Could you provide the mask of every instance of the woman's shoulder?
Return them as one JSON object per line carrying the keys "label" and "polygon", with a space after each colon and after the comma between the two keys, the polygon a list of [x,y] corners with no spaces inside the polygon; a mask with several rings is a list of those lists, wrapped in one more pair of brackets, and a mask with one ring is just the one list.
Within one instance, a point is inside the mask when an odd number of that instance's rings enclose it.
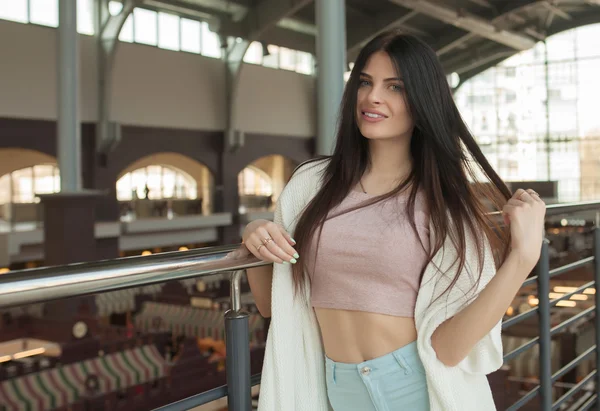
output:
{"label": "woman's shoulder", "polygon": [[290,180],[286,183],[282,196],[286,192],[295,192],[307,190],[311,191],[320,186],[321,179],[326,169],[330,162],[330,157],[318,157],[306,161],[297,166],[292,173]]}
{"label": "woman's shoulder", "polygon": [[297,216],[318,191],[321,185],[321,179],[326,168],[329,163],[329,158],[315,158],[307,161],[299,165],[294,171],[289,181],[285,186],[281,194],[277,200],[276,217],[279,212],[283,223],[294,221]]}
{"label": "woman's shoulder", "polygon": [[316,177],[320,173],[322,173],[329,164],[332,158],[328,156],[320,156],[305,161],[298,165],[293,171],[291,181],[295,178],[299,178],[301,177],[305,178]]}
{"label": "woman's shoulder", "polygon": [[330,157],[318,157],[306,161],[297,166],[293,172],[289,181],[286,185],[286,189],[295,191],[306,187],[312,190],[320,185],[323,174],[330,162]]}

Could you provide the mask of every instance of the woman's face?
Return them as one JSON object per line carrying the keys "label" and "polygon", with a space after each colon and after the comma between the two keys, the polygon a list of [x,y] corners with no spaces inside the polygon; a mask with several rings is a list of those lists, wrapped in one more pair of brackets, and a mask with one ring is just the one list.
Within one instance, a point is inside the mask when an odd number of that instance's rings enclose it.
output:
{"label": "woman's face", "polygon": [[388,54],[380,51],[372,55],[367,62],[360,76],[360,81],[357,96],[357,119],[358,127],[364,137],[371,139],[389,139],[411,137],[414,125],[405,98],[404,83],[396,71]]}

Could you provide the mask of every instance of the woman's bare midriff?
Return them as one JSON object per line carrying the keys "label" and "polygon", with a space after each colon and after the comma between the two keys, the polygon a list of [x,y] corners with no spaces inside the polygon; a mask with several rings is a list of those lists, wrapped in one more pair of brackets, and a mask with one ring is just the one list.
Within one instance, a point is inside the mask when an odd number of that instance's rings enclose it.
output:
{"label": "woman's bare midriff", "polygon": [[416,340],[417,336],[414,318],[393,316],[374,313],[333,309],[314,308],[320,327],[326,355],[334,361],[339,362],[356,364],[382,356],[394,351]]}

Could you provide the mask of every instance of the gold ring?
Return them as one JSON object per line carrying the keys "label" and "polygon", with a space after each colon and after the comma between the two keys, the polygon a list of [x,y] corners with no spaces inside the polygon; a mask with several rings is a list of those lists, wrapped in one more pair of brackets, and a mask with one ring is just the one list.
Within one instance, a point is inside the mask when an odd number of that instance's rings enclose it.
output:
{"label": "gold ring", "polygon": [[273,241],[272,238],[268,237],[263,240],[263,244],[266,245],[270,242]]}
{"label": "gold ring", "polygon": [[264,244],[260,244],[257,248],[256,246],[257,252],[260,252],[261,247],[264,247]]}

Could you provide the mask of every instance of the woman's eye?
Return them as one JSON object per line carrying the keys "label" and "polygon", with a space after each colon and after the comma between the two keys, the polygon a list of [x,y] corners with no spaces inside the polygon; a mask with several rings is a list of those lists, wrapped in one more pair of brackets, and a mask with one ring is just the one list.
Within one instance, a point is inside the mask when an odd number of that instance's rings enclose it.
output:
{"label": "woman's eye", "polygon": [[398,85],[392,85],[391,88],[393,91],[401,91],[403,90],[402,86]]}
{"label": "woman's eye", "polygon": [[367,80],[361,80],[359,84],[359,86],[367,86],[371,83]]}

